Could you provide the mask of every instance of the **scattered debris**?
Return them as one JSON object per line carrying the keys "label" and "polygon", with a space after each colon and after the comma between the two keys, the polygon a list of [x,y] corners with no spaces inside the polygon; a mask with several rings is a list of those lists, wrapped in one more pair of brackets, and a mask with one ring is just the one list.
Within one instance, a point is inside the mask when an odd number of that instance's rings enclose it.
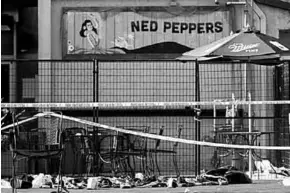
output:
{"label": "scattered debris", "polygon": [[286,177],[288,178],[283,179],[282,184],[285,186],[290,186],[290,177]]}
{"label": "scattered debris", "polygon": [[172,178],[169,178],[167,182],[167,187],[170,188],[176,188],[178,186],[176,180]]}
{"label": "scattered debris", "polygon": [[190,193],[190,191],[187,187],[184,192],[185,193]]}
{"label": "scattered debris", "polygon": [[[187,187],[185,192],[189,191],[188,187],[197,186],[202,185],[226,185],[232,183],[252,183],[251,179],[245,174],[239,171],[232,167],[226,167],[213,170],[211,170],[200,175],[194,178],[190,178],[178,177],[177,178],[161,176],[157,177],[154,175],[150,176],[146,176],[141,173],[136,173],[133,179],[131,176],[115,177],[106,177],[102,176],[85,178],[77,178],[62,176],[62,179],[58,176],[44,175],[46,174],[41,173],[37,175],[27,175],[21,178],[17,178],[15,185],[16,188],[57,188],[60,180],[61,182],[62,189],[68,193],[70,189],[85,189],[92,190],[108,188],[119,188],[124,189],[136,187],[144,188],[153,187],[166,187],[170,188],[183,187]],[[1,186],[6,186],[10,185],[8,181],[3,181]]]}
{"label": "scattered debris", "polygon": [[1,189],[4,188],[12,188],[10,184],[11,183],[6,180],[2,179],[1,180]]}
{"label": "scattered debris", "polygon": [[290,170],[289,168],[281,167],[277,167],[272,164],[269,160],[263,159],[265,160],[258,160],[254,162],[257,170],[252,173],[252,178],[255,179],[282,179],[286,178],[290,176]]}

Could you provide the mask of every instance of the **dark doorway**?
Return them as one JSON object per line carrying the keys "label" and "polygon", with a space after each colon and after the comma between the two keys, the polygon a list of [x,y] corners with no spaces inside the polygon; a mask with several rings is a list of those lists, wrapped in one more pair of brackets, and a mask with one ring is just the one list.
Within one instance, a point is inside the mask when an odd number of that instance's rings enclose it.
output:
{"label": "dark doorway", "polygon": [[290,47],[290,29],[286,29],[288,30],[279,30],[279,39],[283,41],[280,42],[282,42],[286,45],[284,46]]}
{"label": "dark doorway", "polygon": [[9,102],[9,93],[10,95],[9,89],[10,91],[9,84],[9,65],[7,64],[1,64],[1,96],[2,102]]}

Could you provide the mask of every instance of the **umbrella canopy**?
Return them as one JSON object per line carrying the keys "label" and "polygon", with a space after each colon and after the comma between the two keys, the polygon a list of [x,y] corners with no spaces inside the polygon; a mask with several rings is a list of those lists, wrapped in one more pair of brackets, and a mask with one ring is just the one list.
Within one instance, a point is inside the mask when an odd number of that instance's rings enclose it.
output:
{"label": "umbrella canopy", "polygon": [[193,50],[183,53],[183,55],[176,59],[183,60],[195,60],[201,58],[207,58],[211,59],[219,56],[226,59],[237,60],[252,60],[279,59],[283,55],[290,55],[290,48],[285,45],[276,38],[263,34],[257,31],[242,31],[213,42],[209,44],[205,45]]}

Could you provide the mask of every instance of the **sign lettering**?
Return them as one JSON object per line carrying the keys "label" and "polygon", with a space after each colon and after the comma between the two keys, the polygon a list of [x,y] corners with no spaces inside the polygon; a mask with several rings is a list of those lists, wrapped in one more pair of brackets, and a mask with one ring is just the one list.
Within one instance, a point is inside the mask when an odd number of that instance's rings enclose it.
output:
{"label": "sign lettering", "polygon": [[285,46],[276,41],[270,41],[270,43],[278,48],[283,51],[289,51],[289,49]]}
{"label": "sign lettering", "polygon": [[219,33],[223,31],[223,26],[222,22],[210,22],[202,23],[204,22],[198,23],[193,23],[177,22],[173,22],[165,21],[159,26],[161,24],[156,21],[143,20],[141,21],[131,21],[131,32],[155,32],[159,30],[163,32],[164,33],[182,33],[190,33],[188,34],[196,33],[200,34],[205,33]]}
{"label": "sign lettering", "polygon": [[239,52],[243,51],[248,52],[258,52],[259,43],[245,45],[242,43],[235,43],[231,45],[230,44],[228,48],[231,49],[231,52]]}

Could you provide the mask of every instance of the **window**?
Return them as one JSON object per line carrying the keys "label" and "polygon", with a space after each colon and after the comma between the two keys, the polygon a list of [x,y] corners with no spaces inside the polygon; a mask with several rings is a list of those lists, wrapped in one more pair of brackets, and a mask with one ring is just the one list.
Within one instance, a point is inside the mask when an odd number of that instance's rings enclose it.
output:
{"label": "window", "polygon": [[2,14],[1,17],[1,54],[4,55],[13,55],[14,46],[13,41],[13,30],[14,32],[13,26],[14,21],[13,16],[5,15],[7,14]]}

